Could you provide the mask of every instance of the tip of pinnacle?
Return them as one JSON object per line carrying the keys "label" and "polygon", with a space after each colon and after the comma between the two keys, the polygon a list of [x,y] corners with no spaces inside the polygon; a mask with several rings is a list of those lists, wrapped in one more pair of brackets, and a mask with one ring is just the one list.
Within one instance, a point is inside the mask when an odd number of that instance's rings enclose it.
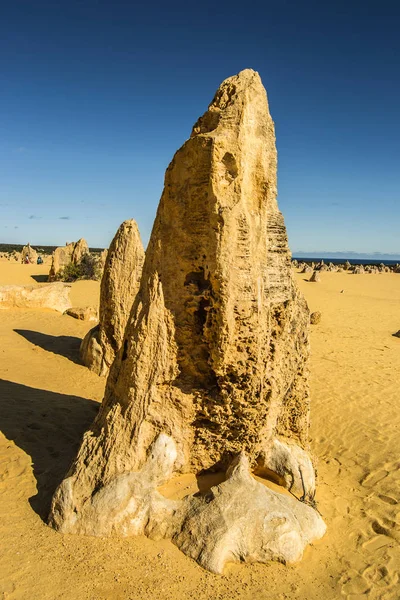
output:
{"label": "tip of pinnacle", "polygon": [[232,76],[226,79],[222,82],[221,87],[228,82],[235,82],[236,87],[248,87],[248,85],[256,82],[262,84],[260,76],[258,72],[250,68],[247,68]]}
{"label": "tip of pinnacle", "polygon": [[228,108],[234,105],[240,106],[244,102],[248,102],[250,98],[264,97],[266,102],[266,110],[268,113],[268,104],[265,90],[258,72],[249,68],[241,71],[237,74],[227,78],[221,83],[216,92],[213,99],[204,115],[197,120],[192,130],[191,137],[201,134],[209,133],[216,130],[221,118],[221,114]]}

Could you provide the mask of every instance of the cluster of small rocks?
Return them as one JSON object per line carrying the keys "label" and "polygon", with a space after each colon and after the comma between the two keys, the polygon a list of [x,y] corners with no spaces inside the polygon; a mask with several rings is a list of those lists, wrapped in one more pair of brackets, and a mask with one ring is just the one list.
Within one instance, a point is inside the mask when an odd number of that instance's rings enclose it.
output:
{"label": "cluster of small rocks", "polygon": [[1,252],[0,255],[0,259],[5,259],[11,262],[21,262],[21,253],[14,250],[13,252]]}
{"label": "cluster of small rocks", "polygon": [[308,263],[294,259],[292,262],[292,267],[296,269],[301,273],[304,274],[316,272],[342,272],[346,271],[355,274],[362,274],[367,273],[371,274],[382,273],[400,273],[400,264],[390,265],[386,265],[382,263],[378,265],[352,265],[349,261],[339,264],[334,264],[330,261],[327,265],[323,260],[317,263],[314,262]]}

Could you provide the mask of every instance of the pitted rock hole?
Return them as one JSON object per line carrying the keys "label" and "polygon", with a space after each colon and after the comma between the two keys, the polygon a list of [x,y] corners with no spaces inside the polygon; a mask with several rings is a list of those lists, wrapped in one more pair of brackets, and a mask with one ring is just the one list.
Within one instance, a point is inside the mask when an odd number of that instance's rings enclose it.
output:
{"label": "pitted rock hole", "polygon": [[212,111],[210,110],[200,117],[193,127],[191,137],[201,134],[209,133],[215,130],[219,124],[220,116],[220,111]]}
{"label": "pitted rock hole", "polygon": [[224,156],[222,160],[223,163],[225,167],[226,171],[225,177],[229,180],[233,180],[237,177],[238,173],[238,169],[237,164],[235,158],[231,153],[227,152]]}
{"label": "pitted rock hole", "polygon": [[185,280],[184,285],[187,286],[194,285],[200,293],[210,288],[210,283],[208,279],[206,281],[204,274],[204,269],[200,268],[198,271],[194,271],[187,274]]}
{"label": "pitted rock hole", "polygon": [[218,89],[215,95],[211,106],[219,108],[220,110],[224,110],[232,104],[235,97],[237,93],[236,85],[231,82],[223,85]]}

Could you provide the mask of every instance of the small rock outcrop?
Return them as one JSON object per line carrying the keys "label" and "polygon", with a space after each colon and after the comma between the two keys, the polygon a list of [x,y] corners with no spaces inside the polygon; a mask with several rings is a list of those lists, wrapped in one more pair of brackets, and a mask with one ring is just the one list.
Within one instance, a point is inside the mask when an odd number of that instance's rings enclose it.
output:
{"label": "small rock outcrop", "polygon": [[99,318],[99,325],[89,331],[82,342],[80,352],[83,363],[99,375],[106,376],[115,357],[122,344],[126,326],[133,303],[139,288],[144,258],[144,251],[139,232],[136,222],[132,219],[122,223],[113,240],[108,251],[101,283]]}
{"label": "small rock outcrop", "polygon": [[305,264],[301,272],[301,273],[305,274],[313,272],[313,271],[312,267],[306,264]]}
{"label": "small rock outcrop", "polygon": [[365,273],[365,269],[364,269],[363,265],[357,265],[354,267],[353,274],[363,274]]}
{"label": "small rock outcrop", "polygon": [[[92,427],[85,435],[75,461],[54,496],[48,522],[61,532],[97,535],[147,535],[155,539],[170,538],[182,551],[213,572],[221,572],[227,561],[299,560],[307,543],[324,535],[325,526],[318,512],[303,502],[313,502],[316,478],[309,454],[308,307],[294,280],[284,221],[277,205],[275,133],[264,88],[257,72],[246,70],[223,82],[205,114],[195,124],[190,138],[175,155],[166,172],[165,184],[145,259],[139,290],[136,296],[121,345],[110,370],[102,407]],[[205,494],[171,501],[157,490],[176,473],[203,473],[209,471],[225,474],[225,481]],[[252,478],[252,471],[264,477],[272,473],[294,496],[276,493]]]}
{"label": "small rock outcrop", "polygon": [[319,271],[315,270],[312,274],[311,278],[308,280],[311,282],[320,282],[321,280],[319,273]]}
{"label": "small rock outcrop", "polygon": [[0,309],[20,308],[27,309],[48,308],[63,313],[71,306],[69,295],[71,286],[60,282],[48,284],[38,286],[25,286],[9,285],[0,287]]}
{"label": "small rock outcrop", "polygon": [[400,338],[400,331],[399,329],[396,333],[392,334],[394,337]]}
{"label": "small rock outcrop", "polygon": [[310,324],[314,325],[319,323],[321,320],[321,312],[317,311],[314,312],[310,314]]}
{"label": "small rock outcrop", "polygon": [[59,247],[53,252],[52,259],[48,280],[51,281],[55,281],[58,275],[65,267],[71,263],[75,264],[75,265],[79,263],[84,255],[89,253],[88,243],[82,238],[79,241],[67,244],[63,247]]}
{"label": "small rock outcrop", "polygon": [[74,318],[78,320],[89,321],[98,321],[98,312],[96,308],[92,306],[87,306],[85,307],[72,307],[66,310],[65,314]]}

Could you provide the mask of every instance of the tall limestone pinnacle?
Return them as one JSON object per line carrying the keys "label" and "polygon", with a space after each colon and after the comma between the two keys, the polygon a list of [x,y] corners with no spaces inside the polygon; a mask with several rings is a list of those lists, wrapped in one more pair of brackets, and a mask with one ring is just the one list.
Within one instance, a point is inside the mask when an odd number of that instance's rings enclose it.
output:
{"label": "tall limestone pinnacle", "polygon": [[88,332],[81,345],[80,352],[82,361],[93,371],[102,376],[107,375],[116,353],[120,348],[124,338],[125,329],[132,305],[139,287],[141,274],[144,258],[144,251],[138,227],[134,220],[130,219],[123,222],[118,229],[111,243],[105,263],[100,289],[99,324]]}
{"label": "tall limestone pinnacle", "polygon": [[[288,244],[283,218],[277,206],[275,133],[260,75],[249,69],[223,81],[206,113],[195,124],[191,136],[177,152],[166,172],[165,184],[144,263],[140,286],[125,332],[123,344],[111,368],[102,407],[91,429],[86,433],[74,464],[54,495],[49,522],[60,531],[99,535],[122,535],[145,534],[153,538],[169,537],[186,553],[211,570],[221,572],[226,560],[298,560],[306,543],[324,534],[325,526],[317,512],[294,498],[312,499],[315,492],[314,470],[308,454],[309,396],[307,377],[309,310],[292,277]],[[208,470],[226,471],[226,480],[205,497],[190,496],[178,502],[167,499],[156,489],[175,473],[202,473]],[[251,478],[251,470],[261,474],[274,473],[278,481],[292,492],[293,498],[272,491]],[[237,527],[252,506],[247,528]],[[264,534],[253,532],[259,525]]]}

